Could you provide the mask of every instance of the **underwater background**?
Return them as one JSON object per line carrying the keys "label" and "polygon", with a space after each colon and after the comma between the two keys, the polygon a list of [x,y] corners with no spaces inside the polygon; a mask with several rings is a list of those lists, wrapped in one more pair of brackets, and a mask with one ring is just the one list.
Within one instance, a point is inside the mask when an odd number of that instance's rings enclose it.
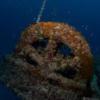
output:
{"label": "underwater background", "polygon": [[[100,55],[100,0],[47,0],[47,2],[41,21],[51,21],[62,22],[67,23],[73,26],[79,31],[83,34],[89,43],[93,54],[95,63],[94,66],[94,71],[99,78],[100,74],[100,59],[99,61]],[[34,22],[36,22],[37,16],[40,10],[43,0],[0,0],[0,59],[7,54],[12,52],[14,49],[19,39],[20,35],[21,32],[30,24]],[[14,99],[9,99],[14,97],[11,96],[13,96],[16,98],[12,92],[10,95],[10,90],[8,95],[8,92],[2,87],[4,86],[0,85],[0,100],[16,100]],[[4,90],[6,92],[1,92]],[[5,96],[7,93],[7,97],[5,97]],[[5,94],[4,96],[3,95],[4,94]]]}

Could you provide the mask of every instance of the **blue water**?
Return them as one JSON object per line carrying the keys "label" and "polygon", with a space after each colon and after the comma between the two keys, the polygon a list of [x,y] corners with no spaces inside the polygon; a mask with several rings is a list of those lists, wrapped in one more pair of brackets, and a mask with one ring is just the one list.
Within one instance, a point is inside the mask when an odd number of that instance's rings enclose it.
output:
{"label": "blue water", "polygon": [[0,100],[20,100],[17,96],[4,85],[0,83]]}
{"label": "blue water", "polygon": [[[78,30],[82,32],[91,45],[92,51],[94,54],[95,55],[100,55],[100,28],[99,30],[100,24],[100,0],[48,0],[47,3],[46,8],[43,15],[41,20],[44,21],[52,21],[65,22],[70,24],[74,26]],[[35,21],[41,6],[43,0],[5,0],[1,0],[0,3],[0,54],[3,55],[12,51],[13,47],[14,48],[17,41],[19,39],[20,33],[21,32],[31,23]]]}
{"label": "blue water", "polygon": [[[73,26],[76,27],[77,30],[81,31],[86,38],[89,43],[92,50],[93,54],[95,57],[100,56],[100,0],[48,0],[44,13],[41,20],[44,21],[52,21],[63,22],[68,23]],[[36,18],[38,14],[43,0],[0,0],[0,57],[10,52],[14,49],[17,42],[20,36],[20,33],[31,23],[36,21]],[[0,92],[4,89],[0,87]],[[3,99],[6,100],[8,99]],[[1,94],[0,96],[1,98]]]}

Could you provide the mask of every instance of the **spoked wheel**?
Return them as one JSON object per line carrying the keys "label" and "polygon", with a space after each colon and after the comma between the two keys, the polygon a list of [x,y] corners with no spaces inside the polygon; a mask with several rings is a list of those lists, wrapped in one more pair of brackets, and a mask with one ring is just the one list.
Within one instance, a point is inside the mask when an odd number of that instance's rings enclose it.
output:
{"label": "spoked wheel", "polygon": [[20,42],[17,46],[16,51],[20,54],[18,55],[23,55],[26,59],[28,63],[29,63],[37,68],[40,68],[42,73],[46,76],[44,77],[50,77],[60,79],[63,77],[65,79],[75,80],[79,81],[82,80],[86,80],[86,81],[90,79],[92,75],[92,55],[89,47],[86,41],[82,36],[80,32],[77,31],[72,27],[63,23],[45,22],[41,22],[39,23],[30,25],[23,33]]}

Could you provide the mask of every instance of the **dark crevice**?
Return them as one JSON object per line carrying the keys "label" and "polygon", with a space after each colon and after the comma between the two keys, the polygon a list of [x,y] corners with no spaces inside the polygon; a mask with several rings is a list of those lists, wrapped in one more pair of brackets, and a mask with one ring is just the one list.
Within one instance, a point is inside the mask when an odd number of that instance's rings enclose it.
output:
{"label": "dark crevice", "polygon": [[57,44],[57,52],[59,52],[59,53],[64,55],[64,57],[70,55],[71,54],[71,50],[68,46],[61,42]]}
{"label": "dark crevice", "polygon": [[38,40],[31,45],[36,49],[40,47],[45,48],[47,46],[48,42],[48,38],[45,38]]}
{"label": "dark crevice", "polygon": [[26,57],[26,61],[30,64],[36,66],[38,66],[38,63],[34,60],[29,57]]}
{"label": "dark crevice", "polygon": [[66,69],[56,70],[55,72],[62,75],[62,76],[70,79],[74,79],[76,75],[77,71],[75,69],[71,68],[64,68]]}
{"label": "dark crevice", "polygon": [[50,78],[49,77],[48,82],[53,85],[58,85],[56,86],[60,85],[59,80],[55,80]]}

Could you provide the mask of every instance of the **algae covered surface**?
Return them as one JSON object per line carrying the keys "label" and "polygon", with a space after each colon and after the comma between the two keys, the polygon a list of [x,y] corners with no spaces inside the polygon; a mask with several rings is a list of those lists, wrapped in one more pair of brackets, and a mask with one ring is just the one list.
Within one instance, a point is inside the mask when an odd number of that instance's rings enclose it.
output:
{"label": "algae covered surface", "polygon": [[[94,86],[94,82],[93,82],[92,83],[93,72],[93,57],[91,51],[87,42],[80,32],[77,31],[72,27],[68,25],[63,23],[45,22],[39,22],[41,23],[31,25],[24,31],[23,32],[14,52],[5,57],[4,61],[0,64],[0,81],[4,83],[8,87],[19,97],[23,100],[41,100],[39,99],[46,100],[81,100],[84,98],[98,98],[98,95],[96,94],[97,90]],[[64,52],[62,51],[66,51],[66,55]]]}

